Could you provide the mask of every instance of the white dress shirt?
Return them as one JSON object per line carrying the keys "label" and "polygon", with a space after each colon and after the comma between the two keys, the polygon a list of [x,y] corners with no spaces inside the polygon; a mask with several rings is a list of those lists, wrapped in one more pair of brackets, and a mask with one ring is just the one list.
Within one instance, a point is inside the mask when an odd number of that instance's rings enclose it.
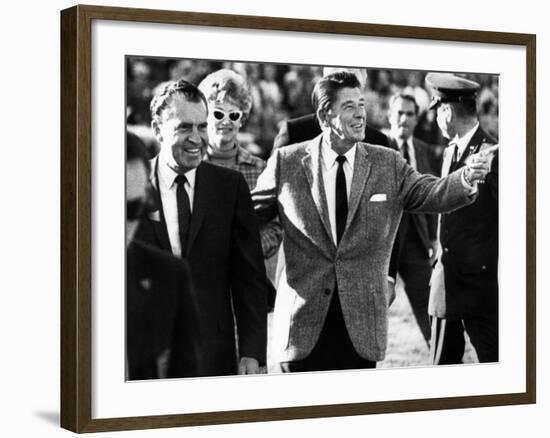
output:
{"label": "white dress shirt", "polygon": [[[336,198],[336,178],[338,167],[336,159],[339,155],[324,141],[321,142],[322,170],[322,174],[326,197],[333,241],[337,244],[336,221]],[[343,168],[346,180],[346,191],[348,202],[350,196],[356,150],[356,144],[349,151],[345,153],[346,160],[343,165]]]}
{"label": "white dress shirt", "polygon": [[[174,182],[178,174],[159,158],[158,165],[158,176],[159,188],[163,211],[166,222],[167,230],[172,251],[175,256],[181,256],[182,252],[179,233],[179,227],[177,205],[177,184]],[[188,195],[189,199],[191,214],[193,210],[194,191],[195,189],[196,167],[184,174],[187,180],[184,186]]]}

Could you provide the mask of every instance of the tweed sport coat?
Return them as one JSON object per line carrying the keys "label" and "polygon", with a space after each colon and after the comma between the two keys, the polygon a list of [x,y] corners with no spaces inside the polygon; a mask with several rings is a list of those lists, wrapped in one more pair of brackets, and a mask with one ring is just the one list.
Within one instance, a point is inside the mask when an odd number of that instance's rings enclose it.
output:
{"label": "tweed sport coat", "polygon": [[274,350],[280,361],[290,361],[302,359],[310,353],[319,337],[336,284],[346,325],[352,342],[359,355],[368,360],[376,361],[384,359],[387,342],[387,271],[394,238],[404,210],[434,213],[453,210],[472,202],[473,198],[462,184],[460,171],[442,180],[429,175],[421,175],[408,165],[398,152],[382,147],[358,142],[348,208],[347,225],[337,248],[332,238],[325,192],[323,184],[320,148],[322,135],[312,140],[276,150],[252,193],[254,207],[262,220],[267,221],[278,217],[283,228],[283,242],[286,264],[278,289],[274,313]]}

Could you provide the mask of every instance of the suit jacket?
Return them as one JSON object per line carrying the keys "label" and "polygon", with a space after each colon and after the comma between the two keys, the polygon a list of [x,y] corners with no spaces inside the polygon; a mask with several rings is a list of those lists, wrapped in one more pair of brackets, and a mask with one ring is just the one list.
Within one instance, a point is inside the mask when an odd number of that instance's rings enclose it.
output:
{"label": "suit jacket", "polygon": [[[404,213],[396,241],[401,248],[410,231],[410,227],[412,226],[420,239],[426,258],[429,258],[429,254],[430,250],[434,251],[433,243],[437,238],[437,215],[425,214],[414,214]],[[422,174],[427,174],[438,175],[431,165],[431,146],[418,138],[413,137],[412,141],[416,160],[417,171]],[[399,150],[398,142],[391,137],[390,146],[395,149]]]}
{"label": "suit jacket", "polygon": [[347,223],[338,248],[332,238],[325,192],[323,185],[320,148],[322,135],[312,140],[278,149],[270,159],[253,192],[253,201],[257,212],[264,221],[278,216],[284,231],[283,242],[286,265],[279,283],[274,313],[274,331],[275,349],[281,361],[301,360],[311,352],[321,332],[333,292],[337,284],[344,319],[352,342],[359,355],[366,359],[375,361],[383,359],[387,342],[387,271],[393,242],[403,210],[426,212],[449,211],[472,202],[461,182],[461,176],[458,172],[441,181],[433,176],[421,175],[412,169],[398,153],[388,148],[358,142],[348,208]]}
{"label": "suit jacket", "polygon": [[[498,311],[498,151],[492,162],[491,171],[487,176],[484,184],[478,184],[479,195],[474,203],[460,210],[441,216],[440,231],[440,242],[442,249],[442,255],[440,261],[443,265],[444,281],[444,288],[433,286],[430,294],[429,313],[441,318],[462,318],[489,313],[494,314]],[[490,145],[496,144],[496,140],[483,131],[480,127],[473,136],[455,168],[463,167],[467,157]],[[436,269],[432,278],[432,285],[439,284],[434,277],[440,271]]]}
{"label": "suit jacket", "polygon": [[[204,162],[197,167],[193,209],[185,257],[189,265],[196,293],[196,303],[200,324],[200,340],[202,361],[205,369],[202,375],[220,375],[237,374],[237,359],[235,343],[235,319],[238,338],[239,356],[256,358],[262,366],[266,359],[267,331],[267,282],[257,222],[252,206],[248,187],[242,175],[236,171]],[[141,238],[160,248],[171,251],[169,239],[159,194],[155,192],[159,209],[149,215],[138,232]],[[183,342],[180,349],[175,348],[175,365],[170,376],[190,375],[186,360],[187,352]],[[156,188],[158,159],[153,159],[152,185]],[[193,335],[197,332],[186,321],[182,321],[182,331]]]}
{"label": "suit jacket", "polygon": [[[185,337],[175,329],[177,317],[184,314],[193,316],[186,312],[191,309],[193,291],[188,267],[186,261],[174,257],[170,254],[134,239],[127,249],[126,328],[127,346],[128,380],[141,380],[161,377],[158,372],[157,361],[160,354],[171,347],[173,342],[177,343],[186,342]],[[197,354],[189,356],[189,362],[197,369],[201,369]],[[196,351],[196,344],[189,344],[187,347],[190,352]]]}
{"label": "suit jacket", "polygon": [[[281,128],[280,132],[275,139],[273,149],[276,149],[280,147],[313,139],[322,132],[316,113],[310,114],[286,121]],[[379,131],[365,124],[365,137],[364,142],[377,145],[389,146],[389,141],[386,135]]]}

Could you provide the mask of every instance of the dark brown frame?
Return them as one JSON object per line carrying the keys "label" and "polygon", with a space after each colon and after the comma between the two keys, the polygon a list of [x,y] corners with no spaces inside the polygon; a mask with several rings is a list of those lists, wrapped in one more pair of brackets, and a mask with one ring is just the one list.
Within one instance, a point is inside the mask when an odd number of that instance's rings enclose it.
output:
{"label": "dark brown frame", "polygon": [[[524,34],[326,21],[265,17],[90,6],[80,5],[61,11],[61,426],[75,432],[90,432],[297,419],[504,405],[527,404],[536,402],[536,190],[536,35]],[[314,406],[119,418],[91,419],[91,390],[92,386],[91,349],[92,342],[91,325],[91,168],[91,20],[111,20],[306,32],[501,44],[526,46],[527,56],[526,71],[527,171],[526,306],[526,392],[506,394]]]}

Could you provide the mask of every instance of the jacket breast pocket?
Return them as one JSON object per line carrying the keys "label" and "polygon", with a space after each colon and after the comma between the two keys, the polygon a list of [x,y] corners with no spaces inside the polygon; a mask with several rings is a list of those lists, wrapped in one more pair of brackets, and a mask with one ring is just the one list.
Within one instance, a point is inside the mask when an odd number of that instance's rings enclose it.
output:
{"label": "jacket breast pocket", "polygon": [[392,221],[392,211],[391,204],[389,200],[378,202],[369,201],[367,205],[367,234],[369,238],[378,241],[384,241],[389,238]]}

